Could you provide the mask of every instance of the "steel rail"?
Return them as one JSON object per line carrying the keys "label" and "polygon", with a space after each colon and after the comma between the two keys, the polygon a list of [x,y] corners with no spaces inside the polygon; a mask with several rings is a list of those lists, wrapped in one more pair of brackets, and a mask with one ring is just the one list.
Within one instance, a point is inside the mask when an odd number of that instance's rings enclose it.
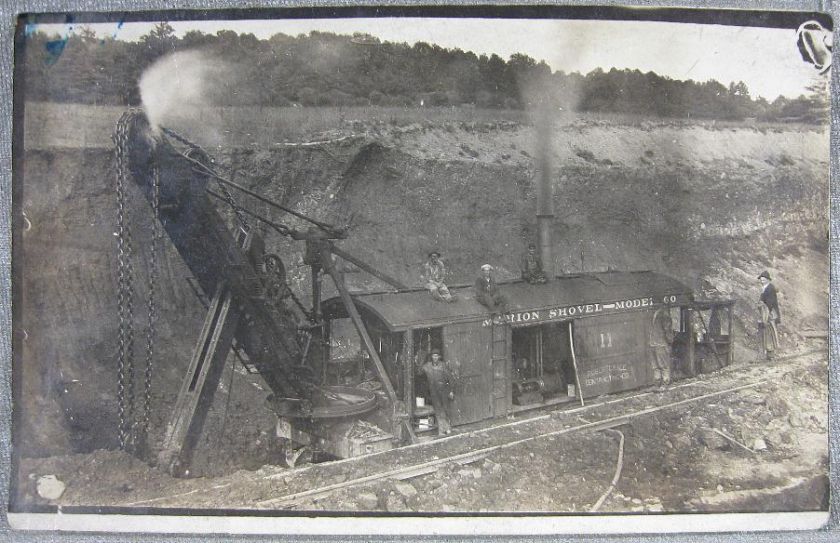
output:
{"label": "steel rail", "polygon": [[[604,406],[627,402],[656,393],[648,389],[642,389],[642,391],[630,395],[617,397],[600,402],[572,408],[564,407],[544,414],[500,424],[496,424],[488,428],[472,430],[435,439],[432,443],[436,444],[457,439],[464,436],[471,436],[482,432],[493,431],[503,428],[515,426],[552,418],[553,416],[568,415],[591,411]],[[815,354],[825,353],[825,349],[815,349],[783,356],[774,359],[774,363],[800,358]],[[688,387],[709,385],[708,381],[692,379],[678,384],[671,384],[666,391]],[[383,451],[364,456],[341,459],[328,463],[332,465],[359,461],[372,456],[384,454],[391,451]],[[296,468],[292,473],[285,471],[279,474],[265,476],[271,478],[279,476],[285,477],[311,469],[313,465]],[[727,366],[724,370],[719,370],[712,375],[716,376],[729,375],[737,371],[738,367]],[[428,441],[400,447],[400,451],[428,445]],[[529,412],[545,412],[545,406],[537,406]]]}
{"label": "steel rail", "polygon": [[426,469],[452,462],[489,454],[501,450],[544,438],[568,434],[606,429],[625,424],[635,418],[710,398],[760,386],[772,382],[771,378],[762,380],[662,405],[575,426],[511,441],[501,444],[437,459],[431,461],[398,468],[350,480],[256,502],[257,506],[263,507],[291,505],[302,500],[325,496],[342,489],[396,476],[408,471]]}
{"label": "steel rail", "polygon": [[[348,481],[341,487],[354,486],[387,478],[398,478],[437,471],[439,465],[447,462],[468,463],[471,458],[479,458],[495,451],[545,437],[587,431],[598,431],[620,426],[639,416],[709,398],[763,385],[774,380],[774,375],[767,378],[639,411],[567,428],[548,434],[541,434],[514,441],[455,455],[430,462],[415,464],[394,470]],[[310,464],[297,468],[252,478],[254,483],[280,478],[295,478],[321,466],[332,466],[355,463],[398,450],[408,450],[420,447],[433,447],[439,444],[484,432],[545,420],[558,416],[571,415],[589,411],[651,395],[648,389],[638,393],[570,409],[555,410],[546,414],[452,435],[426,442],[417,443],[386,451],[319,464]],[[219,484],[176,494],[135,501],[122,505],[129,506],[145,505],[175,500],[206,491],[219,490],[230,487],[233,483],[225,482]],[[275,504],[288,508],[296,500],[314,496],[320,491],[325,495],[341,489],[334,485],[308,490],[312,495],[301,497],[302,492],[255,502],[258,505],[268,506]],[[793,360],[816,354],[825,353],[825,349],[813,349],[776,358],[772,368],[785,369],[776,365],[781,361]],[[678,385],[671,386],[668,390],[701,385],[709,385],[713,382],[692,380]],[[723,370],[730,375],[736,372]],[[714,376],[721,376],[721,372],[716,372]],[[744,370],[753,366],[745,365]]]}

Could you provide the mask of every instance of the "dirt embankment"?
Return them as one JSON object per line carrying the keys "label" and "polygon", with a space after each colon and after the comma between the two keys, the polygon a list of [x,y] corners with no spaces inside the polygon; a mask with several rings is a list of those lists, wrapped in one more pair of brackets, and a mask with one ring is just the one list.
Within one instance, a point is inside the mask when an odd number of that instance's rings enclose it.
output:
{"label": "dirt embankment", "polygon": [[[556,272],[561,273],[607,269],[656,269],[695,285],[701,277],[739,300],[737,333],[751,336],[751,307],[758,294],[754,277],[765,268],[778,278],[787,332],[825,327],[828,277],[827,243],[828,137],[822,132],[663,126],[611,126],[598,123],[575,123],[556,129],[554,155]],[[239,181],[267,196],[320,219],[351,226],[350,237],[339,246],[409,284],[418,285],[422,263],[429,249],[440,249],[453,272],[453,283],[469,283],[480,263],[494,263],[502,277],[515,277],[522,247],[535,237],[534,130],[511,122],[418,124],[399,127],[350,122],[336,131],[311,137],[328,143],[304,146],[282,144],[258,148],[232,148],[216,155],[223,164],[236,164]],[[42,456],[116,446],[116,262],[114,232],[116,211],[111,154],[105,149],[43,148],[26,152],[23,206],[32,227],[23,237],[22,326],[29,336],[24,340],[21,441],[25,455]],[[188,284],[189,271],[167,245],[158,283],[159,318],[152,426],[159,440],[203,318],[203,309]],[[258,380],[237,372],[222,382],[235,393],[229,406],[227,393],[218,394],[206,441],[222,442],[220,468],[268,461],[265,433],[272,428]],[[291,281],[304,301],[310,288],[299,245],[266,230],[269,248],[285,257]],[[137,191],[132,191],[138,291],[144,294],[150,210]],[[375,280],[346,265],[351,289],[382,286]],[[135,349],[143,358],[145,308],[136,305],[139,332]],[[260,203],[250,209],[270,217],[271,209]],[[302,224],[283,217],[278,220],[301,228]]]}
{"label": "dirt embankment", "polygon": [[[698,290],[703,279],[725,295],[737,298],[738,334],[753,336],[754,304],[758,294],[757,275],[767,268],[780,290],[788,334],[807,328],[825,330],[828,276],[827,243],[828,138],[826,132],[747,128],[739,129],[645,123],[638,127],[579,122],[556,128],[554,136],[555,270],[559,273],[612,269],[654,269],[681,279]],[[352,122],[354,132],[363,131],[372,142],[363,147],[357,165],[347,169],[325,197],[335,201],[333,217],[353,216],[351,237],[341,245],[410,284],[416,284],[427,251],[441,249],[457,284],[471,282],[480,263],[493,263],[503,278],[516,278],[522,248],[536,237],[535,131],[513,123],[453,123],[388,127]],[[358,289],[376,284],[363,274],[351,275]],[[338,131],[325,136],[338,138],[348,132]],[[812,271],[804,278],[802,268]]]}

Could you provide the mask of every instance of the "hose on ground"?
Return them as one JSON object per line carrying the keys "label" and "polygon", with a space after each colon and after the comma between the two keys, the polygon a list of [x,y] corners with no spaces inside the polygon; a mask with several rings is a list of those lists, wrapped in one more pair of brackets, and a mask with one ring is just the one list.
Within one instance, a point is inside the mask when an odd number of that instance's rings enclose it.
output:
{"label": "hose on ground", "polygon": [[597,512],[615,488],[621,474],[623,466],[624,448],[625,436],[621,431],[613,429],[608,430],[609,431],[617,433],[620,437],[619,446],[619,450],[616,469],[614,476],[609,487],[591,508],[589,512]]}

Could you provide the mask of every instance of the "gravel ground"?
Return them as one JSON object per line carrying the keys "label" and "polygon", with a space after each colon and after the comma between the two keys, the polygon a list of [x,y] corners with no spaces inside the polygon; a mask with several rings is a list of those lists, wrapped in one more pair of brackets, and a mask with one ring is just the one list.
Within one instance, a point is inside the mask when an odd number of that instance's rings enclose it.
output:
{"label": "gravel ground", "polygon": [[[603,512],[764,511],[817,510],[827,503],[827,420],[826,357],[818,352],[769,364],[737,365],[720,372],[679,382],[667,390],[647,390],[596,399],[585,408],[575,407],[527,414],[526,418],[504,421],[497,427],[475,428],[446,439],[349,461],[314,464],[290,470],[268,465],[256,471],[241,470],[223,477],[176,480],[121,452],[109,451],[39,459],[23,459],[18,475],[20,504],[248,509],[290,509],[304,511],[453,512],[533,511],[588,512],[609,487],[616,468],[621,432],[624,437],[622,472],[616,486],[599,510]],[[377,473],[431,463],[457,454],[467,457],[458,462],[440,462],[422,474],[403,479],[388,478],[341,488],[328,494],[289,500],[282,498],[323,486],[340,484]],[[36,495],[37,478],[51,474],[67,485],[60,499],[46,500]],[[573,432],[568,429],[600,421],[625,422],[611,429]],[[618,417],[680,401],[685,403],[620,421]],[[487,448],[486,454],[468,455]]]}

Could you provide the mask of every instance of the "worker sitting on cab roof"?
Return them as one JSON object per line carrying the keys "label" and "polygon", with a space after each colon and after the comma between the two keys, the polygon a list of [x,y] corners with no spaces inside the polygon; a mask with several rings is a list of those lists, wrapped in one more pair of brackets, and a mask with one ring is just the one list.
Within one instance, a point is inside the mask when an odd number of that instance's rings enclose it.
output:
{"label": "worker sitting on cab roof", "polygon": [[424,278],[426,281],[426,287],[434,299],[447,302],[453,302],[458,298],[452,295],[444,281],[447,273],[446,268],[437,251],[433,251],[429,253],[427,262],[424,265]]}
{"label": "worker sitting on cab roof", "polygon": [[530,243],[527,251],[523,256],[521,262],[521,269],[522,279],[532,284],[542,284],[548,282],[543,269],[543,266],[540,255],[536,252],[536,244]]}
{"label": "worker sitting on cab roof", "polygon": [[475,299],[490,310],[493,315],[507,311],[507,300],[500,291],[492,275],[494,268],[488,264],[484,264],[481,268],[482,275],[475,281]]}

